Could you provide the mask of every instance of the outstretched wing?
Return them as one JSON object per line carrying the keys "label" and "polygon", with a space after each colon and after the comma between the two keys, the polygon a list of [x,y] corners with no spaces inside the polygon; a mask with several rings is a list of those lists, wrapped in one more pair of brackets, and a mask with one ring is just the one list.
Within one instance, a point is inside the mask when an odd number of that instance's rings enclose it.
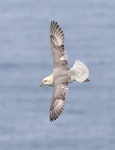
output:
{"label": "outstretched wing", "polygon": [[52,102],[50,108],[50,121],[56,120],[63,110],[64,108],[66,94],[68,90],[68,84],[69,78],[68,71],[69,69],[68,64],[68,60],[67,55],[64,49],[64,34],[63,32],[57,23],[58,22],[52,21],[51,20],[50,31],[50,39],[51,47],[53,58],[54,67],[53,76],[54,87],[54,91],[52,99]]}
{"label": "outstretched wing", "polygon": [[50,108],[50,121],[56,120],[62,112],[64,108],[66,93],[67,95],[68,88],[67,84],[61,84],[59,85],[58,85],[54,87],[54,91],[52,99],[52,102]]}
{"label": "outstretched wing", "polygon": [[50,41],[51,47],[53,58],[54,68],[58,67],[67,68],[68,68],[68,60],[67,55],[64,49],[64,34],[60,27],[59,26],[57,22],[53,21],[51,21],[50,28]]}

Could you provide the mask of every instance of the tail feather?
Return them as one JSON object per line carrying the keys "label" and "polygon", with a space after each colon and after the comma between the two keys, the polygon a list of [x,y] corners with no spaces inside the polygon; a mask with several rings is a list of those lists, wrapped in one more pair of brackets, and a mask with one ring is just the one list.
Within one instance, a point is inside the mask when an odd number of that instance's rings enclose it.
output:
{"label": "tail feather", "polygon": [[82,82],[89,81],[88,77],[89,75],[89,71],[86,65],[82,62],[78,60],[76,60],[75,64],[73,66],[70,70],[71,82],[75,80],[79,82]]}

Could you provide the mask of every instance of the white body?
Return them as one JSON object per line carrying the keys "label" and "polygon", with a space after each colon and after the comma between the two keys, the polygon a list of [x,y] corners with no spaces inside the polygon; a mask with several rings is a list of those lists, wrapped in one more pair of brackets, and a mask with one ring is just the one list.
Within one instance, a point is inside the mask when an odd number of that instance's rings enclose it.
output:
{"label": "white body", "polygon": [[[70,83],[76,80],[77,81],[81,83],[82,82],[83,82],[88,79],[89,73],[89,71],[86,65],[82,62],[78,60],[76,60],[75,64],[73,66],[68,72],[68,74],[70,77],[69,83]],[[42,80],[44,81],[42,83],[46,85],[53,86],[54,86],[53,83],[53,73]]]}

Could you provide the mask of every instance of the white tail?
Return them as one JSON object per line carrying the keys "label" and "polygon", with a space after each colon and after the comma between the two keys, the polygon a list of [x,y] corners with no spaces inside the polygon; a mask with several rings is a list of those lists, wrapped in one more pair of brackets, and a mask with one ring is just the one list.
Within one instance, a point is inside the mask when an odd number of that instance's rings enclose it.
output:
{"label": "white tail", "polygon": [[69,72],[71,77],[71,81],[69,82],[73,82],[75,80],[79,82],[83,82],[88,79],[89,73],[89,71],[86,65],[82,62],[78,60],[76,60],[75,64],[73,66],[70,70],[70,72]]}

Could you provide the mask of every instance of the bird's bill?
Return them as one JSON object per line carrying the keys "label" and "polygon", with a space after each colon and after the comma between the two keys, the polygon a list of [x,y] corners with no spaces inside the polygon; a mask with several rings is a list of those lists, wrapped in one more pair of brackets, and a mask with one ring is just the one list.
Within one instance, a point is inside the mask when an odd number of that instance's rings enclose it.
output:
{"label": "bird's bill", "polygon": [[87,78],[84,82],[89,82],[91,80]]}
{"label": "bird's bill", "polygon": [[44,86],[44,83],[42,83],[41,82],[40,87]]}

